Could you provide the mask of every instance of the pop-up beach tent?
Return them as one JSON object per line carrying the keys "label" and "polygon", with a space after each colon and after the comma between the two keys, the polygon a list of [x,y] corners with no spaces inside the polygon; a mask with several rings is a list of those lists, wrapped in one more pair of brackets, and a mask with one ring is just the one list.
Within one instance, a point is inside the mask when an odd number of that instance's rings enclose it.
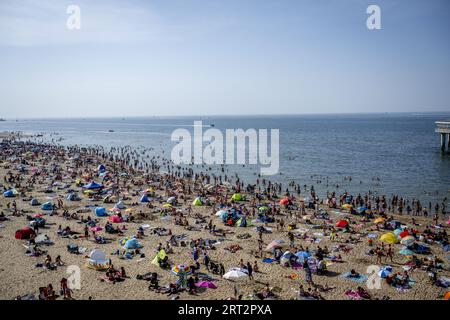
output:
{"label": "pop-up beach tent", "polygon": [[50,202],[44,202],[46,203],[42,204],[41,209],[43,210],[50,211],[48,210],[53,210],[53,204]]}
{"label": "pop-up beach tent", "polygon": [[192,205],[197,206],[202,206],[203,203],[202,202],[200,198],[201,197],[197,197],[192,203]]}
{"label": "pop-up beach tent", "polygon": [[99,249],[95,249],[90,253],[88,262],[87,267],[97,270],[104,270],[108,269],[109,265],[109,262],[106,256],[105,252]]}
{"label": "pop-up beach tent", "polygon": [[103,188],[103,185],[99,184],[94,181],[92,181],[92,182],[88,184],[83,186],[83,189],[92,190],[98,190]]}
{"label": "pop-up beach tent", "polygon": [[231,199],[234,201],[241,201],[243,199],[241,194],[240,193],[236,193],[232,195]]}
{"label": "pop-up beach tent", "polygon": [[107,216],[106,209],[103,207],[96,207],[94,210],[95,215],[99,217]]}
{"label": "pop-up beach tent", "polygon": [[140,202],[143,203],[148,203],[150,201],[147,195],[148,194],[143,194],[141,198],[140,197]]}

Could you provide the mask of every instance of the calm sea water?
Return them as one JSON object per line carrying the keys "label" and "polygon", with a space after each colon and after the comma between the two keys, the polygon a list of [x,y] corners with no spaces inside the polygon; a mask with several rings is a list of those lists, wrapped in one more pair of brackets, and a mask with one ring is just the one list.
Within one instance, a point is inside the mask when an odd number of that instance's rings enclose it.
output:
{"label": "calm sea water", "polygon": [[[450,119],[450,114],[391,114],[361,115],[348,115],[259,116],[237,117],[195,117],[87,119],[10,120],[0,123],[0,131],[22,131],[26,133],[45,133],[45,139],[61,139],[60,143],[68,145],[77,144],[81,145],[128,146],[139,148],[153,148],[152,153],[170,155],[170,151],[176,143],[170,141],[171,132],[177,128],[184,128],[193,131],[193,120],[203,120],[204,125],[214,124],[219,130],[243,128],[268,129],[272,128],[280,130],[280,173],[269,178],[275,181],[283,182],[286,189],[288,181],[294,181],[301,185],[314,186],[323,196],[327,190],[346,190],[354,193],[371,191],[387,195],[396,194],[410,198],[417,198],[423,201],[442,202],[445,197],[450,198],[450,155],[440,154],[440,135],[434,132],[434,121]],[[227,167],[227,175],[234,172],[247,181],[252,182],[256,179],[259,168],[252,166],[235,165]],[[344,179],[351,176],[352,180]]]}

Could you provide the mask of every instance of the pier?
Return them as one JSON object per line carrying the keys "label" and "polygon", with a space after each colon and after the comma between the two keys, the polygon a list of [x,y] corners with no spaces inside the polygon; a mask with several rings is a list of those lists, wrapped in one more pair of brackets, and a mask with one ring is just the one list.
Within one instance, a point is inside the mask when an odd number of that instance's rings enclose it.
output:
{"label": "pier", "polygon": [[435,132],[440,133],[441,137],[441,151],[444,152],[446,151],[446,147],[447,147],[447,151],[450,151],[450,120],[446,121],[436,121],[435,123],[436,125]]}

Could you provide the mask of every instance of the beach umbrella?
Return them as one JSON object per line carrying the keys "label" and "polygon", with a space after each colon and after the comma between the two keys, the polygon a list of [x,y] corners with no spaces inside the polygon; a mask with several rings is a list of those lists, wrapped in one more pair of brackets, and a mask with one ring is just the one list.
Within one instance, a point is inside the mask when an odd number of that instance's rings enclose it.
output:
{"label": "beach umbrella", "polygon": [[282,198],[284,199],[281,199],[279,203],[281,204],[279,205],[286,206],[290,203],[290,200],[287,198]]}
{"label": "beach umbrella", "polygon": [[404,248],[398,252],[400,253],[398,254],[407,255],[413,255],[414,253],[414,252],[406,248]]}
{"label": "beach umbrella", "polygon": [[152,188],[148,188],[144,190],[143,189],[142,193],[153,193],[155,190]]}
{"label": "beach umbrella", "polygon": [[267,206],[261,206],[257,209],[259,209],[259,211],[268,211],[269,209],[269,207]]}
{"label": "beach umbrella", "polygon": [[300,251],[296,253],[295,252],[295,256],[297,256],[299,258],[303,258],[303,259],[311,257],[311,254],[309,252],[305,251]]}
{"label": "beach umbrella", "polygon": [[363,207],[359,207],[358,210],[361,212],[366,211],[369,209],[365,206],[361,206]]}
{"label": "beach umbrella", "polygon": [[195,284],[195,286],[199,287],[203,287],[213,289],[217,289],[217,287],[213,282],[209,281],[201,281]]}
{"label": "beach umbrella", "polygon": [[343,204],[341,207],[344,209],[351,209],[353,206],[350,204]]}
{"label": "beach umbrella", "polygon": [[282,248],[284,245],[286,243],[282,240],[275,240],[268,244],[265,250],[267,251],[271,251],[276,248]]}
{"label": "beach umbrella", "polygon": [[312,216],[310,215],[306,215],[302,217],[304,220],[311,220],[312,218]]}
{"label": "beach umbrella", "polygon": [[234,201],[241,201],[242,199],[242,195],[240,193],[236,193],[232,195],[231,199]]}
{"label": "beach umbrella", "polygon": [[223,275],[223,279],[224,278],[228,280],[234,279],[238,279],[243,277],[247,277],[248,275],[245,273],[240,270],[242,269],[232,269]]}
{"label": "beach umbrella", "polygon": [[446,292],[446,294],[444,296],[444,300],[450,300],[450,291]]}
{"label": "beach umbrella", "polygon": [[162,207],[165,208],[170,208],[173,206],[169,203],[164,204]]}
{"label": "beach umbrella", "polygon": [[386,219],[382,217],[379,217],[375,219],[374,222],[375,223],[377,224],[380,223],[384,222]]}
{"label": "beach umbrella", "polygon": [[399,242],[398,238],[396,237],[394,233],[390,232],[388,232],[384,234],[380,237],[380,240],[387,243],[394,244]]}
{"label": "beach umbrella", "polygon": [[172,266],[171,272],[175,274],[176,275],[182,275],[180,274],[188,275],[192,273],[192,269],[188,266],[187,266],[180,264],[181,265],[177,265],[173,267]]}
{"label": "beach umbrella", "polygon": [[404,245],[408,246],[415,242],[415,238],[413,236],[409,235],[401,239],[400,243]]}
{"label": "beach umbrella", "polygon": [[349,225],[348,221],[344,220],[341,220],[336,223],[336,227],[340,228],[344,228]]}
{"label": "beach umbrella", "polygon": [[386,268],[382,268],[378,273],[378,274],[381,278],[385,278],[391,274],[392,273],[392,269]]}

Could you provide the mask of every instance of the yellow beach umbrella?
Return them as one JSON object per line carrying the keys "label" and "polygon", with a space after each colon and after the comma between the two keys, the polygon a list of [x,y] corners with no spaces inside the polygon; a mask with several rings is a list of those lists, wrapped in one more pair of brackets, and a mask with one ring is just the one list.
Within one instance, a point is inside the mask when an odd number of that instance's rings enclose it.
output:
{"label": "yellow beach umbrella", "polygon": [[352,208],[352,205],[350,204],[345,204],[341,206],[343,209],[348,209]]}
{"label": "yellow beach umbrella", "polygon": [[394,244],[399,242],[398,238],[396,237],[394,233],[390,232],[383,234],[380,238],[380,240],[387,243]]}

